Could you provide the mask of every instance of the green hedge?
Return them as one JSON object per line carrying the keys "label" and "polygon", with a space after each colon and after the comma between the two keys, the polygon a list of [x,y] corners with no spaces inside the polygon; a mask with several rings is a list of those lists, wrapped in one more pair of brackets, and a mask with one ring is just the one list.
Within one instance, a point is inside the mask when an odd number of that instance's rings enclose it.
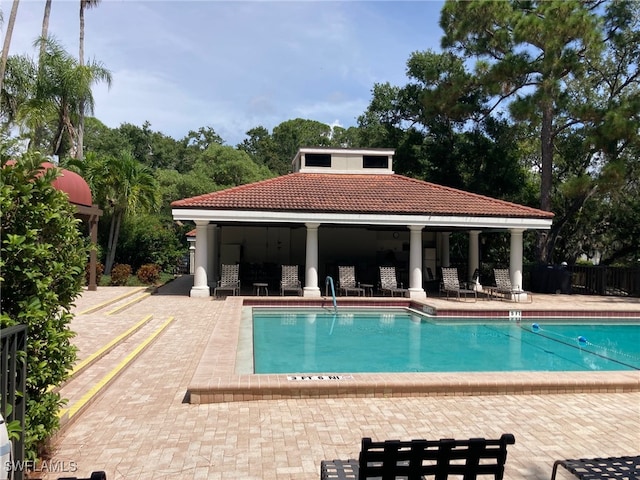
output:
{"label": "green hedge", "polygon": [[81,292],[87,255],[86,243],[79,229],[79,221],[74,217],[75,209],[68,201],[66,194],[54,189],[51,184],[58,173],[58,169],[42,170],[39,165],[47,159],[36,153],[28,153],[16,161],[7,163],[7,157],[2,147],[1,156],[0,207],[1,215],[0,289],[1,293],[0,328],[22,323],[28,325],[27,369],[27,409],[25,445],[28,458],[35,458],[59,425],[57,413],[62,403],[59,394],[48,390],[52,386],[60,385],[67,377],[76,356],[76,351],[70,340],[74,335],[68,326],[73,317],[70,311],[74,301]]}

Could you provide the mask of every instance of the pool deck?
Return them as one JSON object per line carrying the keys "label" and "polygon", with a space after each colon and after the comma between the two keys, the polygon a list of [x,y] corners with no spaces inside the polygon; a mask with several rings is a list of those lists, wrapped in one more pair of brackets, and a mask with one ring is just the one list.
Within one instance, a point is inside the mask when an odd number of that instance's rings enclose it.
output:
{"label": "pool deck", "polygon": [[[505,479],[549,479],[554,460],[568,458],[637,455],[640,450],[640,373],[623,374],[620,386],[610,380],[619,373],[585,374],[591,377],[570,381],[581,385],[594,384],[586,390],[549,388],[549,373],[518,375],[521,391],[453,391],[447,386],[435,394],[414,392],[412,387],[400,395],[333,395],[237,397],[217,399],[215,403],[193,403],[189,403],[187,392],[202,371],[217,377],[231,369],[228,348],[216,348],[211,359],[206,353],[216,338],[224,340],[224,346],[235,345],[231,325],[244,299],[237,297],[224,300],[187,298],[190,277],[181,277],[156,293],[118,311],[108,302],[131,289],[108,287],[85,293],[78,301],[72,327],[78,334],[74,341],[79,348],[79,360],[90,360],[105,345],[136,327],[136,331],[110,350],[103,352],[77,377],[99,379],[126,358],[126,348],[118,358],[118,349],[130,342],[130,349],[161,332],[91,400],[54,440],[52,461],[78,467],[71,476],[87,476],[93,470],[105,470],[109,479],[163,479],[168,478],[319,479],[319,462],[324,459],[357,457],[361,437],[368,436],[378,439],[498,437],[503,433],[514,433],[517,443],[509,448]],[[518,304],[496,301],[464,302],[464,309],[517,310],[633,312],[640,318],[640,299],[631,299],[554,295],[536,295],[532,304]],[[463,302],[428,298],[426,303],[437,308],[457,310]],[[80,395],[72,381],[60,391],[72,408]],[[439,381],[469,384],[459,375],[442,375]],[[62,472],[40,472],[38,478],[59,478]],[[557,480],[574,478],[561,470]],[[101,380],[87,380],[87,384],[98,384]]]}

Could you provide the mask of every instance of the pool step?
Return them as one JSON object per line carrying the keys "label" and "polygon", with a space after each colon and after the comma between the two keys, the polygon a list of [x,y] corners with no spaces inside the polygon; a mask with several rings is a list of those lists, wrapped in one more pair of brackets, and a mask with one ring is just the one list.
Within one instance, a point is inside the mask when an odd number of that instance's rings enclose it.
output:
{"label": "pool step", "polygon": [[[99,303],[77,313],[77,315],[87,315],[117,304],[126,303],[131,296],[137,295],[147,290],[147,287],[137,287],[139,288],[134,288],[122,294],[109,299],[109,300]],[[109,288],[108,286],[103,288]]]}
{"label": "pool step", "polygon": [[119,342],[109,342],[89,358],[95,358],[80,368],[74,369],[74,376],[59,389],[62,398],[67,400],[67,405],[58,412],[61,428],[67,426],[85,410],[133,361],[173,322],[174,317],[155,319],[150,315],[124,333]]}
{"label": "pool step", "polygon": [[75,364],[69,377],[67,382],[108,353],[119,344],[127,339],[151,320],[153,319],[153,315],[149,314],[136,323],[128,329],[101,347],[93,353]]}
{"label": "pool step", "polygon": [[119,313],[133,305],[137,304],[151,295],[151,292],[144,292],[120,304],[111,310],[106,313],[107,315],[111,315]]}

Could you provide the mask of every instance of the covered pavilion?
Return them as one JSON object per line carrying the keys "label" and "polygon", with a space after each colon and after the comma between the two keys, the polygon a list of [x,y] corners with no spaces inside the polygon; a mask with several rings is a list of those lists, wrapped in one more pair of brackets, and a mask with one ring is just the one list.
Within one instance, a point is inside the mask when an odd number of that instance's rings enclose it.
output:
{"label": "covered pavilion", "polygon": [[355,265],[361,279],[373,283],[379,265],[393,265],[400,269],[400,278],[408,278],[408,293],[411,298],[425,298],[424,286],[428,269],[435,273],[437,266],[449,267],[449,235],[455,231],[467,231],[469,236],[468,280],[479,265],[479,236],[482,231],[510,232],[510,273],[512,284],[522,286],[523,232],[527,230],[545,230],[551,227],[553,213],[395,174],[392,168],[394,149],[376,149],[301,148],[292,161],[292,173],[278,177],[172,202],[172,214],[175,221],[194,221],[196,228],[194,282],[190,295],[195,297],[208,296],[217,279],[220,264],[252,265],[255,281],[261,281],[265,265],[299,264],[304,266],[304,297],[321,296],[319,278],[332,273],[337,265]]}

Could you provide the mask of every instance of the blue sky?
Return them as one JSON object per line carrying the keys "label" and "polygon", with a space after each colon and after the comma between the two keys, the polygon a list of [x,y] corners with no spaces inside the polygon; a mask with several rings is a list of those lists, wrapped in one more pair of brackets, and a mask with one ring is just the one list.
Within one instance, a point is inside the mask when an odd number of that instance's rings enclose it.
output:
{"label": "blue sky", "polygon": [[[141,125],[147,119],[152,128],[178,139],[203,126],[211,126],[230,146],[242,142],[248,129],[261,125],[269,129],[288,119],[304,118],[347,127],[354,125],[369,103],[373,84],[386,82],[402,86],[406,81],[406,62],[412,52],[430,49],[439,50],[441,32],[438,23],[442,1],[281,1],[163,1],[103,0],[98,7],[86,12],[85,57],[99,60],[113,73],[112,89],[100,85],[94,89],[96,104],[95,116],[112,128],[126,122]],[[40,35],[44,0],[23,0],[20,4],[10,52],[35,54],[34,40]],[[67,50],[78,55],[78,1],[53,0],[49,33],[57,38]],[[0,5],[6,20],[11,6],[10,0],[1,0]]]}

